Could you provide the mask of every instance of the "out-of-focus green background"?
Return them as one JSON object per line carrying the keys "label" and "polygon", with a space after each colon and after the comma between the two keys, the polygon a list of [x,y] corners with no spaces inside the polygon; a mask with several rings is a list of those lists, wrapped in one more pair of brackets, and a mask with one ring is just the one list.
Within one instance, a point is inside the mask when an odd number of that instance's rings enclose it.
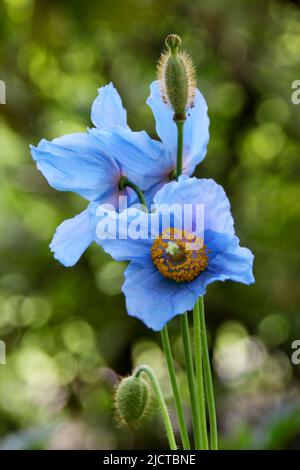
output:
{"label": "out-of-focus green background", "polygon": [[[121,1],[3,0],[0,7],[0,77],[7,85],[7,105],[0,105],[0,251],[0,338],[7,344],[7,365],[0,365],[0,448],[87,449],[166,448],[165,434],[157,416],[140,430],[119,429],[113,418],[112,392],[119,374],[128,374],[136,363],[147,362],[156,369],[174,418],[174,412],[159,336],[126,314],[121,291],[124,265],[115,263],[96,246],[90,248],[76,267],[67,269],[54,260],[48,248],[56,226],[85,207],[85,202],[75,195],[57,192],[49,187],[32,162],[28,146],[44,137],[50,139],[67,133],[85,130],[90,124],[90,108],[98,87],[113,80],[128,111],[129,125],[136,130],[145,129],[155,138],[154,120],[145,102],[165,36],[172,31],[180,34],[197,67],[198,84],[207,99],[211,121],[211,137],[207,157],[196,173],[201,177],[212,177],[224,186],[231,200],[237,231],[243,244],[254,251],[256,284],[249,287],[229,282],[210,285],[206,298],[207,319],[213,360],[217,406],[222,448],[300,448],[300,368],[291,363],[292,342],[300,337],[299,285],[300,175],[300,106],[291,104],[292,82],[300,77],[300,9],[296,2],[260,0],[237,1],[233,0],[129,0]],[[178,318],[169,323],[182,393],[187,400]]]}

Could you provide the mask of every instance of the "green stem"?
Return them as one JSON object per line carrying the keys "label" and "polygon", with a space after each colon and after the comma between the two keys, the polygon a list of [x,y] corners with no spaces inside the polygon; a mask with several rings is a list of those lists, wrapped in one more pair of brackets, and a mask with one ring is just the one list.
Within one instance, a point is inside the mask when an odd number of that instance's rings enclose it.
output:
{"label": "green stem", "polygon": [[119,187],[121,190],[125,188],[125,187],[129,187],[135,191],[138,197],[139,201],[144,208],[147,208],[146,200],[145,199],[144,194],[137,185],[132,182],[125,177],[122,177],[119,183]]}
{"label": "green stem", "polygon": [[162,343],[166,358],[168,368],[169,376],[172,387],[175,404],[177,413],[180,432],[184,450],[191,450],[190,443],[188,433],[186,427],[183,408],[182,401],[179,390],[177,382],[175,370],[172,355],[169,339],[167,324],[161,332]]}
{"label": "green stem", "polygon": [[195,438],[195,445],[197,451],[202,448],[200,421],[199,409],[197,405],[196,385],[195,381],[191,346],[188,321],[187,313],[185,313],[180,316],[182,334],[184,350],[186,366],[189,390],[191,402],[192,412],[193,425]]}
{"label": "green stem", "polygon": [[209,355],[207,339],[206,330],[205,317],[204,306],[204,302],[203,297],[200,297],[198,301],[199,307],[200,324],[201,334],[201,340],[203,347],[203,363],[205,384],[206,386],[207,402],[209,414],[210,427],[211,447],[212,450],[218,450],[218,443],[217,424],[215,404],[213,387],[211,371]]}
{"label": "green stem", "polygon": [[177,167],[176,172],[177,180],[182,173],[183,165],[183,136],[184,120],[177,120],[179,121],[175,121],[177,126]]}
{"label": "green stem", "polygon": [[208,448],[207,427],[204,393],[204,389],[203,370],[202,365],[203,345],[202,345],[200,321],[199,308],[198,302],[196,302],[193,311],[194,320],[195,352],[196,376],[196,381],[198,397],[198,402],[200,418],[202,445],[205,450],[209,449]]}
{"label": "green stem", "polygon": [[160,408],[165,427],[169,443],[170,449],[173,450],[177,450],[177,447],[174,435],[172,426],[167,408],[160,386],[158,381],[154,372],[150,367],[146,365],[142,365],[137,368],[134,373],[135,377],[138,377],[142,373],[147,374],[149,378],[154,392],[158,401]]}

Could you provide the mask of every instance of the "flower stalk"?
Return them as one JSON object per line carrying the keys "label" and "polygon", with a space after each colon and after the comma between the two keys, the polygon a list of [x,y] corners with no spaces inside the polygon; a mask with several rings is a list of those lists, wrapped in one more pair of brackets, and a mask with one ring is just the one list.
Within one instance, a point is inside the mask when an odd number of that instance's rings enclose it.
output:
{"label": "flower stalk", "polygon": [[187,313],[186,312],[180,316],[182,337],[184,350],[185,359],[187,376],[190,396],[192,412],[193,427],[194,429],[195,446],[196,450],[202,449],[202,440],[201,435],[200,416],[197,401],[196,385],[195,380],[191,345],[189,328],[188,319]]}
{"label": "flower stalk", "polygon": [[177,130],[177,160],[176,175],[177,181],[183,170],[183,140],[184,120],[176,120]]}
{"label": "flower stalk", "polygon": [[119,184],[119,189],[121,190],[125,188],[125,187],[129,187],[134,190],[137,196],[139,201],[143,208],[144,209],[148,208],[147,207],[146,201],[144,195],[144,194],[138,186],[123,176],[120,181]]}
{"label": "flower stalk", "polygon": [[184,450],[190,450],[191,448],[188,433],[186,427],[182,402],[177,382],[176,375],[169,339],[167,324],[162,331],[161,335],[163,347],[165,354],[168,368],[169,376],[172,388],[178,420],[181,437]]}
{"label": "flower stalk", "polygon": [[202,345],[203,357],[203,368],[205,384],[207,399],[207,403],[209,415],[210,427],[210,432],[211,450],[218,450],[218,441],[217,424],[215,403],[211,370],[210,363],[206,330],[205,318],[204,305],[204,300],[202,295],[198,300],[200,328],[201,341]]}
{"label": "flower stalk", "polygon": [[176,450],[177,448],[173,430],[168,411],[161,389],[159,383],[153,370],[149,366],[145,365],[140,365],[134,372],[134,376],[138,378],[142,373],[146,374],[150,380],[152,387],[154,393],[157,399],[160,409],[165,428],[167,434],[169,445],[171,450]]}
{"label": "flower stalk", "polygon": [[208,450],[207,425],[206,421],[205,398],[204,390],[203,369],[202,364],[203,350],[201,328],[199,306],[197,301],[193,309],[194,325],[195,356],[196,376],[196,382],[200,420],[201,435],[202,445],[203,449]]}

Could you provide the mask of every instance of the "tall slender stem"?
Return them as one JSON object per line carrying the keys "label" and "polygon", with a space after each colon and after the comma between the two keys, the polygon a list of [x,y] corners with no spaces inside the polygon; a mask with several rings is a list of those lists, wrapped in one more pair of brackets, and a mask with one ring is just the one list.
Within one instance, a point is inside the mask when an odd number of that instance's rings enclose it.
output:
{"label": "tall slender stem", "polygon": [[189,389],[192,411],[193,426],[194,430],[195,444],[196,450],[202,449],[202,445],[201,432],[199,410],[197,403],[196,385],[195,381],[192,355],[192,351],[190,337],[187,312],[180,316],[182,336],[183,342],[187,374]]}
{"label": "tall slender stem", "polygon": [[166,358],[170,380],[173,392],[174,399],[177,413],[180,432],[183,446],[184,450],[191,450],[190,443],[188,433],[186,427],[182,402],[177,382],[175,370],[174,365],[169,339],[167,324],[161,332],[162,343]]}
{"label": "tall slender stem", "polygon": [[196,382],[198,397],[198,402],[200,418],[201,434],[203,448],[207,450],[208,448],[207,427],[206,418],[205,402],[204,395],[204,386],[203,373],[202,362],[203,348],[201,335],[201,331],[199,309],[199,305],[197,301],[193,309],[194,323],[194,330],[195,352],[196,378]]}
{"label": "tall slender stem", "polygon": [[179,121],[175,121],[177,126],[177,165],[176,174],[177,180],[182,173],[183,165],[183,136],[184,120],[177,120]]}
{"label": "tall slender stem", "polygon": [[204,302],[203,297],[200,297],[198,301],[199,307],[200,324],[201,334],[201,338],[203,350],[203,366],[205,383],[206,389],[208,410],[209,414],[210,430],[211,450],[218,450],[218,443],[217,424],[215,404],[213,387],[211,371],[209,355],[207,339],[206,330],[205,317],[204,306]]}
{"label": "tall slender stem", "polygon": [[163,395],[158,381],[154,372],[150,367],[146,365],[142,365],[135,370],[134,374],[137,378],[141,373],[147,374],[150,380],[152,387],[157,399],[159,404],[167,435],[169,444],[171,450],[176,450],[177,448],[172,426],[169,415],[168,411]]}

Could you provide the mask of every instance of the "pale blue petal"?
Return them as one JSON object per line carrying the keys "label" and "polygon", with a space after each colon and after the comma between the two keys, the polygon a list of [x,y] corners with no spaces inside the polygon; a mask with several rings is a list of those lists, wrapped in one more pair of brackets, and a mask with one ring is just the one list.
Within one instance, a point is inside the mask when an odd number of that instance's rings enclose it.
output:
{"label": "pale blue petal", "polygon": [[151,139],[146,132],[134,132],[118,127],[114,127],[116,128],[100,132],[95,129],[91,129],[90,133],[95,139],[102,150],[114,158],[120,165],[123,175],[136,184],[143,190],[148,189],[159,181],[163,181],[168,175],[168,168],[163,158],[162,145],[158,142]]}
{"label": "pale blue petal", "polygon": [[204,242],[209,251],[209,259],[208,266],[205,271],[198,276],[195,280],[190,283],[190,288],[200,295],[204,294],[207,286],[212,282],[230,280],[242,283],[247,285],[255,282],[253,275],[253,261],[254,257],[252,253],[249,249],[239,246],[239,238],[233,235],[207,231],[205,234]]}
{"label": "pale blue petal", "polygon": [[156,331],[161,330],[165,325],[169,321],[175,316],[193,308],[198,296],[189,288],[188,283],[177,283],[164,278],[157,270],[152,263],[150,259],[145,258],[143,263],[137,263],[131,262],[125,272],[125,281],[122,290],[125,295],[128,314],[141,320],[150,328]]}
{"label": "pale blue petal", "polygon": [[[208,271],[213,277],[218,276],[219,281],[228,279],[245,284],[250,284],[255,282],[253,274],[253,263],[254,257],[251,251],[244,247],[240,247],[238,237],[225,235],[228,239],[227,243],[225,242],[223,234],[215,234],[214,241],[209,241],[209,247],[211,250],[211,255],[208,267]],[[223,247],[221,252],[219,237],[222,241],[221,243]]]}
{"label": "pale blue petal", "polygon": [[115,159],[120,165],[123,175],[136,184],[143,190],[147,190],[154,185],[168,177],[168,167],[166,162],[163,158],[162,146],[161,143],[153,140],[148,136],[146,132],[135,132],[119,127],[103,131],[95,129],[90,129],[90,134],[104,153],[106,153]]}
{"label": "pale blue petal", "polygon": [[150,95],[146,102],[150,107],[154,115],[156,123],[156,129],[157,133],[164,145],[168,152],[169,152],[176,155],[177,141],[177,129],[175,124],[173,118],[174,113],[170,106],[164,103],[162,99],[159,85],[159,81],[153,81],[150,87]]}
{"label": "pale blue petal", "polygon": [[103,153],[95,141],[88,134],[82,133],[76,133],[57,138],[50,142],[44,139],[39,143],[38,147],[31,146],[32,157],[36,161],[37,167],[42,173],[52,187],[59,190],[76,192],[88,200],[93,200],[113,195],[118,189],[120,177],[120,169],[117,163],[109,156]]}
{"label": "pale blue petal", "polygon": [[[183,159],[183,173],[190,175],[194,172],[195,166],[203,160],[205,156],[209,139],[209,120],[207,112],[207,105],[205,99],[197,88],[195,95],[194,106],[187,111],[187,117],[184,126]],[[156,130],[158,135],[164,144],[166,157],[169,161],[172,160],[174,168],[176,163],[177,135],[177,128],[173,118],[173,110],[166,104],[162,100],[160,91],[159,82],[155,81],[150,86],[151,93],[146,103],[151,107],[153,113],[156,121]]]}
{"label": "pale blue petal", "polygon": [[127,127],[127,120],[126,111],[123,106],[120,96],[115,88],[112,83],[109,84],[98,89],[98,96],[94,101],[92,105],[91,114],[91,119],[94,125],[99,129],[103,129],[115,126]]}
{"label": "pale blue petal", "polygon": [[181,204],[192,204],[194,207],[198,204],[204,206],[204,226],[206,230],[212,230],[218,232],[234,233],[234,224],[230,209],[230,204],[222,186],[218,185],[214,180],[210,179],[187,178],[186,176],[181,176],[178,182],[174,181],[167,184],[154,196],[154,204],[172,204],[176,203]]}
{"label": "pale blue petal", "polygon": [[89,211],[86,209],[75,217],[64,221],[57,229],[50,245],[50,249],[54,254],[55,259],[67,267],[75,265],[83,253],[93,241],[93,236],[89,224]]}
{"label": "pale blue petal", "polygon": [[157,216],[151,215],[139,209],[131,208],[118,213],[104,205],[98,205],[93,202],[90,206],[90,223],[95,241],[109,254],[117,261],[128,261],[133,260],[137,261],[150,256],[150,249],[154,239],[158,234],[158,230],[154,231],[151,236],[151,226],[150,219]]}

